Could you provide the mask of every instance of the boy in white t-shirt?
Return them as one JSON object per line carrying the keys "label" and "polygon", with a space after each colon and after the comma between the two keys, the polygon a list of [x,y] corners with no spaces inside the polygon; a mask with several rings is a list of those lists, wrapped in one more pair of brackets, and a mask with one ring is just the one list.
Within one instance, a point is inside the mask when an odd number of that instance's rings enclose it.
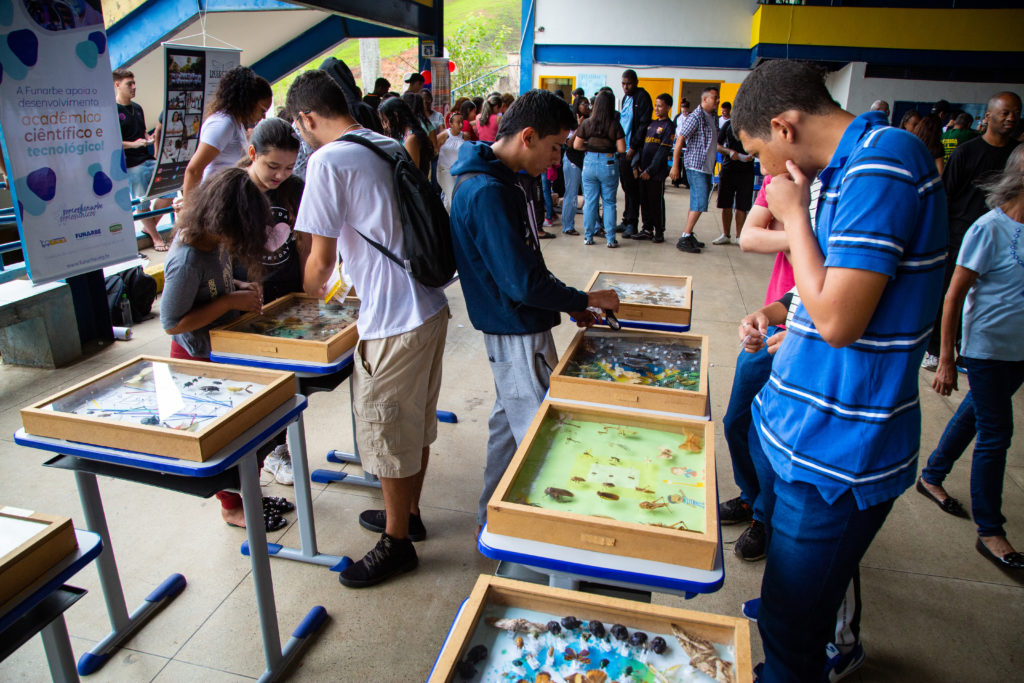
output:
{"label": "boy in white t-shirt", "polygon": [[401,150],[397,142],[361,127],[351,115],[342,89],[322,70],[302,73],[289,88],[286,102],[303,138],[315,151],[307,162],[305,190],[294,230],[312,234],[311,252],[307,260],[304,285],[307,293],[321,295],[340,255],[360,297],[359,336],[352,379],[356,439],[364,469],[381,478],[385,510],[367,510],[360,514],[359,524],[382,535],[370,553],[340,573],[339,582],[349,587],[367,587],[416,568],[418,560],[411,541],[424,540],[426,533],[419,515],[419,502],[431,444],[436,437],[436,408],[449,312],[443,290],[424,286],[374,248],[357,230],[402,257],[404,251],[400,213],[394,192],[391,166],[371,151],[355,143],[337,141],[344,134],[357,134],[390,151]]}

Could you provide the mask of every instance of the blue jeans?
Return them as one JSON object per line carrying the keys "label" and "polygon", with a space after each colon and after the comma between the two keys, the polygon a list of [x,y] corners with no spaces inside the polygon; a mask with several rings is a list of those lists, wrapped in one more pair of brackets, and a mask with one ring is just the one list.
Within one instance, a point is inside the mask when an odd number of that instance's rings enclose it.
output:
{"label": "blue jeans", "polygon": [[587,152],[585,156],[582,177],[584,196],[584,216],[585,238],[591,241],[597,230],[598,204],[599,195],[603,204],[603,222],[608,244],[615,242],[616,198],[619,175],[618,167],[614,154]]}
{"label": "blue jeans", "polygon": [[[788,483],[777,476],[769,465],[764,472],[758,471],[768,514],[767,555],[757,624],[764,644],[765,662],[760,677],[762,683],[798,681],[820,681],[826,666],[826,646],[835,637],[837,613],[851,583],[857,575],[859,563],[892,508],[893,500],[862,510],[858,509],[852,492],[845,493],[831,505],[827,504],[814,486],[801,482]],[[755,423],[751,431],[751,445],[758,437]]]}
{"label": "blue jeans", "polygon": [[576,200],[580,189],[582,178],[582,170],[570,161],[567,156],[563,156],[563,172],[565,183],[565,193],[563,199],[561,219],[563,233],[574,229],[574,218],[576,214]]}
{"label": "blue jeans", "polygon": [[[755,520],[765,522],[764,516],[758,516],[756,502],[760,489],[748,439],[752,417],[751,406],[753,400],[767,382],[771,373],[773,356],[763,348],[756,353],[749,353],[741,349],[739,353],[727,410],[723,420],[724,432],[733,466],[734,480],[740,490],[740,499],[755,509]],[[774,335],[780,328],[773,326],[767,330],[768,337]]]}
{"label": "blue jeans", "polygon": [[545,219],[550,221],[554,218],[551,183],[547,176],[547,171],[545,170],[541,175],[542,192],[545,209]]}
{"label": "blue jeans", "polygon": [[1006,521],[1001,512],[1001,503],[1007,450],[1011,442],[1013,429],[1013,415],[1012,398],[1024,380],[1024,361],[1002,361],[964,358],[968,369],[968,377],[971,388],[945,429],[939,443],[922,471],[921,478],[929,484],[940,485],[972,440],[977,435],[972,461],[970,486],[972,514],[980,536],[1005,536],[1003,525]]}
{"label": "blue jeans", "polygon": [[686,175],[690,188],[690,200],[689,211],[706,212],[708,208],[712,182],[712,176],[711,174],[691,169],[686,169]]}

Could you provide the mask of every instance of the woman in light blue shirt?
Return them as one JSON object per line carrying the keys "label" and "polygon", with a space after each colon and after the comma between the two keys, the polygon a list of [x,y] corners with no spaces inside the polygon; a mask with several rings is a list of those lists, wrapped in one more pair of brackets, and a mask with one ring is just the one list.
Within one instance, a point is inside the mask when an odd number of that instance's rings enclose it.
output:
{"label": "woman in light blue shirt", "polygon": [[1024,553],[1016,552],[1006,537],[1001,505],[1007,451],[1013,434],[1013,396],[1024,381],[1024,242],[1024,145],[1020,145],[1010,156],[1003,174],[986,187],[988,205],[994,208],[971,226],[964,239],[944,305],[940,359],[933,386],[944,397],[957,387],[954,347],[957,316],[963,311],[963,332],[961,357],[966,361],[970,390],[946,428],[936,450],[932,453],[917,485],[918,490],[952,515],[967,516],[961,507],[942,487],[942,481],[973,438],[977,435],[971,470],[971,510],[979,535],[976,546],[979,553],[1005,570],[1024,575]]}

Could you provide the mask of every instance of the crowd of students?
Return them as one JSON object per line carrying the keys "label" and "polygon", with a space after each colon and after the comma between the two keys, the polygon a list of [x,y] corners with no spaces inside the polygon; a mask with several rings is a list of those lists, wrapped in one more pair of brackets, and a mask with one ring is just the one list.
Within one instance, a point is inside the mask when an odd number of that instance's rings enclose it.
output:
{"label": "crowd of students", "polygon": [[[402,254],[402,225],[389,165],[371,150],[341,137],[352,134],[435,175],[450,213],[451,236],[469,320],[482,335],[495,386],[477,521],[486,523],[486,504],[540,405],[557,357],[551,330],[567,311],[583,327],[619,307],[613,290],[583,292],[560,281],[546,267],[540,246],[553,211],[542,201],[550,170],[563,167],[562,233],[572,235],[578,188],[584,193],[584,243],[617,246],[616,234],[657,243],[665,241],[664,182],[687,176],[691,204],[679,250],[700,253],[693,230],[710,194],[710,158],[723,153],[722,184],[729,183],[721,244],[739,239],[744,250],[777,254],[764,306],[739,322],[740,354],[724,426],[740,497],[721,504],[721,523],[752,522],[735,546],[743,560],[767,558],[761,594],[743,607],[758,623],[766,651],[760,681],[836,681],[861,666],[858,564],[901,493],[912,485],[950,514],[967,514],[941,483],[976,433],[970,498],[981,554],[1009,572],[1024,569],[1024,557],[1007,542],[1000,509],[1002,480],[1012,426],[1011,398],[1024,380],[1024,308],[1018,305],[1024,273],[1018,246],[1024,218],[1024,147],[1017,147],[1021,100],[1012,93],[997,93],[988,104],[985,135],[956,145],[943,169],[935,145],[888,125],[888,116],[875,110],[855,117],[832,101],[820,70],[800,62],[776,59],[755,68],[719,120],[717,89],[705,89],[699,105],[677,124],[670,119],[671,95],[650,98],[627,69],[618,109],[611,90],[566,98],[535,89],[510,102],[498,94],[454,106],[440,127],[414,74],[404,96],[390,97],[384,84],[364,99],[338,62],[299,75],[289,88],[282,118],[260,119],[270,104],[264,82],[242,66],[224,76],[207,120],[213,120],[179,209],[179,228],[167,257],[161,318],[176,358],[209,359],[209,329],[291,291],[322,295],[340,256],[362,300],[352,384],[356,439],[365,470],[381,478],[385,509],[362,511],[357,523],[381,536],[370,552],[339,575],[346,587],[372,586],[418,566],[415,544],[428,536],[418,505],[433,440],[449,309],[443,289],[426,286],[375,250],[369,239]],[[919,479],[916,468],[920,438],[918,375],[942,296],[947,260],[952,266],[940,320],[936,390],[945,395],[956,387],[956,321],[964,320],[961,353],[972,386]],[[267,529],[279,528],[291,503],[274,497],[263,502]],[[284,473],[287,449],[281,436],[265,450],[274,473]],[[227,523],[242,524],[238,496],[219,494]],[[768,174],[755,202],[748,172],[756,156]],[[618,186],[626,197],[621,224],[616,225]],[[969,220],[954,247],[953,226]],[[292,173],[304,163],[304,183]]]}

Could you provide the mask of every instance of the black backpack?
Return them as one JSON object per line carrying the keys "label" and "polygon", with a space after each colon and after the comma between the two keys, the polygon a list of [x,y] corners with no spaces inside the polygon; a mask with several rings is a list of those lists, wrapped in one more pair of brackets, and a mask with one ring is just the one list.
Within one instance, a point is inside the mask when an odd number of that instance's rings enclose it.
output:
{"label": "black backpack", "polygon": [[[108,302],[112,323],[117,326],[125,326],[143,321],[150,313],[157,294],[157,284],[154,278],[146,273],[141,266],[137,267],[112,275],[105,280]],[[125,293],[130,303],[132,321],[124,321],[122,317],[120,303]]]}
{"label": "black backpack", "polygon": [[439,194],[433,189],[428,179],[411,161],[403,150],[397,153],[389,153],[363,136],[350,134],[340,137],[339,141],[356,143],[373,151],[393,167],[393,185],[401,215],[405,259],[401,259],[381,244],[369,238],[357,229],[359,235],[422,284],[429,287],[443,287],[452,279],[456,271],[456,264],[448,214]]}

